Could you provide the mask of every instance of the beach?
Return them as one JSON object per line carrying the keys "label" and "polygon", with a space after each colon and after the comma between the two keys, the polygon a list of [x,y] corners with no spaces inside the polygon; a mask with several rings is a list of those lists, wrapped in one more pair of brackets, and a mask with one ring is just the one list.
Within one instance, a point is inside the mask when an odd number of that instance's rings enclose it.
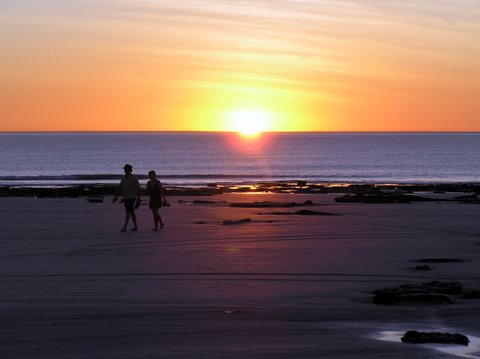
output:
{"label": "beach", "polygon": [[[166,226],[161,232],[151,232],[152,216],[145,200],[138,210],[139,232],[120,233],[124,213],[122,203],[113,204],[109,195],[101,203],[89,203],[85,197],[69,198],[0,197],[0,214],[2,219],[0,297],[0,358],[268,358],[454,358],[453,354],[439,352],[431,346],[379,340],[386,331],[429,330],[480,336],[480,300],[451,296],[453,304],[410,303],[387,305],[373,304],[374,291],[385,288],[436,281],[459,282],[466,288],[479,290],[480,208],[479,204],[441,201],[372,204],[335,202],[336,194],[228,193],[205,197],[168,197],[171,206],[160,210]],[[254,206],[235,206],[231,203],[297,203],[296,207]],[[310,215],[294,214],[301,209],[324,213]],[[427,263],[430,269],[422,271],[416,267]],[[249,218],[243,224],[234,222]]]}

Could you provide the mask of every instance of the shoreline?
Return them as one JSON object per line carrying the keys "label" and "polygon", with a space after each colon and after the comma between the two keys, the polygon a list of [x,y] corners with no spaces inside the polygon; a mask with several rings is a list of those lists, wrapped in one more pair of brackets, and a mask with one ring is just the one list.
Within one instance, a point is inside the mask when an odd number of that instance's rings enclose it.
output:
{"label": "shoreline", "polygon": [[[262,181],[243,183],[213,183],[190,186],[179,186],[164,184],[168,196],[207,196],[234,193],[280,193],[303,194],[395,194],[403,194],[420,192],[437,194],[448,193],[467,193],[475,195],[480,195],[480,183],[414,183],[410,184],[396,183],[366,183],[362,182],[354,183],[312,183],[302,180],[293,180],[291,181]],[[84,197],[100,197],[114,195],[119,185],[113,184],[73,184],[62,186],[40,186],[36,185],[8,186],[0,186],[0,197],[48,197],[52,198],[63,197],[73,198]],[[142,195],[145,195],[145,189],[142,187]]]}

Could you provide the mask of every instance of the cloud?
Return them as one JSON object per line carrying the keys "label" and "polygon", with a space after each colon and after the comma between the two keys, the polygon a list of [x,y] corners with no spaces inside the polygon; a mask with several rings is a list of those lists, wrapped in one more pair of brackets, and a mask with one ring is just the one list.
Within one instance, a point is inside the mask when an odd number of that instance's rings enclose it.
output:
{"label": "cloud", "polygon": [[162,88],[162,93],[208,91],[237,88],[237,93],[253,85],[262,90],[295,92],[302,96],[319,96],[356,101],[374,92],[385,94],[404,94],[410,92],[434,92],[441,88],[457,88],[472,92],[479,90],[480,76],[480,2],[471,0],[404,1],[372,0],[192,0],[171,1],[145,0],[81,0],[77,1],[43,0],[0,1],[0,64],[10,83],[40,86],[78,86],[102,89],[121,86],[148,98],[156,88]]}

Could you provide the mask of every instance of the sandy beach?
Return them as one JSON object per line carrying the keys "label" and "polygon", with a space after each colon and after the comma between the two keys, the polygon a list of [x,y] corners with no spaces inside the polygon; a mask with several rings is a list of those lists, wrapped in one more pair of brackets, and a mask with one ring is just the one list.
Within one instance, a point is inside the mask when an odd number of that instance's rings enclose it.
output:
{"label": "sandy beach", "polygon": [[[436,281],[458,281],[466,288],[479,289],[480,205],[446,202],[422,202],[394,204],[335,203],[333,194],[226,194],[206,197],[169,197],[172,207],[160,209],[167,227],[159,232],[152,232],[151,214],[145,202],[138,211],[140,232],[119,233],[123,218],[123,206],[106,197],[104,203],[88,203],[85,198],[0,198],[2,225],[0,245],[0,358],[387,358],[453,358],[457,356],[436,350],[431,346],[379,340],[383,332],[414,330],[446,331],[480,337],[480,299],[453,298],[453,304],[432,305],[420,304],[381,305],[372,303],[373,291],[395,286]],[[294,212],[302,208],[263,208],[231,207],[230,203],[264,201],[302,203],[308,199],[315,204],[307,209],[335,214],[329,216],[282,214],[272,212]],[[250,217],[251,223],[221,225],[224,220],[240,220]],[[430,266],[430,270],[415,270],[421,259]],[[427,260],[445,258],[459,261],[432,263]],[[215,203],[193,203],[199,199]]]}

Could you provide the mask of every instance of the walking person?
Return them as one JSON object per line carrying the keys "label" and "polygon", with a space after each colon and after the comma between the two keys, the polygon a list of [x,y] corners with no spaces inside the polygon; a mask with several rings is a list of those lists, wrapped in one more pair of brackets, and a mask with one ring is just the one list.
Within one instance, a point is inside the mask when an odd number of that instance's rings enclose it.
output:
{"label": "walking person", "polygon": [[138,206],[140,199],[140,186],[137,177],[132,174],[133,168],[130,164],[126,164],[123,169],[125,174],[121,179],[120,184],[117,190],[117,193],[113,199],[114,204],[117,200],[119,195],[122,194],[125,210],[125,218],[124,225],[121,230],[122,232],[126,232],[130,217],[134,225],[131,231],[137,231],[138,229],[135,211],[136,203]]}
{"label": "walking person", "polygon": [[147,193],[150,198],[149,202],[149,206],[152,211],[154,224],[152,231],[158,231],[158,224],[160,224],[160,230],[164,228],[164,224],[161,217],[157,211],[162,207],[162,203],[166,202],[165,196],[162,184],[156,177],[156,172],[152,170],[148,174],[149,180],[146,187]]}

